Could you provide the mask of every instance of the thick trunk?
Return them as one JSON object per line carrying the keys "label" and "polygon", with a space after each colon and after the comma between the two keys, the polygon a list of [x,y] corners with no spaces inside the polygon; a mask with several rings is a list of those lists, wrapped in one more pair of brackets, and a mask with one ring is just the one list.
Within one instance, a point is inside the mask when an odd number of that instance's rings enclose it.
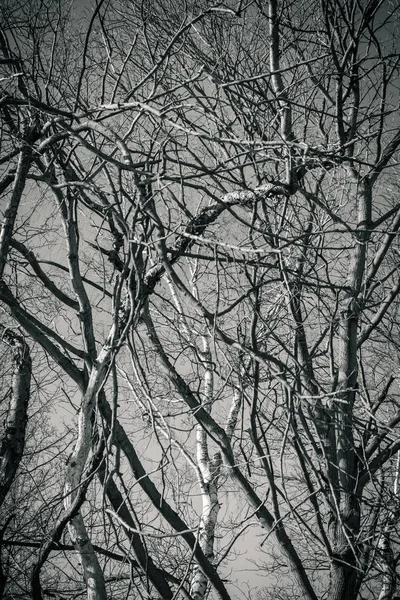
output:
{"label": "thick trunk", "polygon": [[[29,349],[23,337],[15,334],[3,326],[0,326],[0,331],[2,338],[12,349],[13,373],[11,399],[8,415],[5,424],[5,430],[0,443],[0,507],[3,502],[15,477],[23,453],[25,442],[25,433],[27,421],[27,410],[30,394],[31,369],[32,367]],[[5,211],[2,226],[0,232],[0,280],[2,280],[8,257],[8,253],[20,202],[25,186],[32,158],[32,149],[31,145],[33,130],[27,127],[26,138],[20,152],[11,195]]]}
{"label": "thick trunk", "polygon": [[79,555],[83,571],[83,575],[87,590],[87,600],[106,600],[107,597],[105,587],[104,576],[95,553],[87,532],[81,513],[80,513],[69,522],[69,531],[72,542]]}
{"label": "thick trunk", "polygon": [[348,311],[344,316],[340,326],[341,344],[340,352],[339,393],[339,398],[335,405],[336,413],[336,437],[337,451],[336,455],[337,479],[333,486],[335,507],[332,512],[330,532],[332,553],[330,580],[329,600],[355,600],[357,596],[359,578],[357,568],[357,561],[358,551],[356,546],[360,525],[360,506],[356,495],[357,491],[357,481],[358,463],[355,451],[355,444],[353,436],[353,407],[357,382],[357,356],[356,351],[358,319],[352,314],[353,302],[350,301]]}
{"label": "thick trunk", "polygon": [[[203,486],[202,493],[202,500],[203,504],[200,531],[200,546],[207,559],[212,563],[214,559],[214,543],[215,529],[219,510],[218,487],[218,481],[214,480]],[[190,593],[194,600],[203,600],[206,593],[209,579],[199,567],[196,567],[192,581]]]}
{"label": "thick trunk", "polygon": [[30,395],[30,387],[32,366],[29,348],[23,337],[1,326],[2,338],[12,349],[13,359],[13,369],[11,399],[8,413],[5,423],[5,430],[0,443],[0,507],[4,501],[16,474],[23,452],[25,444],[25,435],[27,420],[27,412]]}
{"label": "thick trunk", "polygon": [[[358,595],[358,579],[354,568],[354,564],[352,556],[350,551],[347,556],[343,553],[337,560],[334,560],[331,569],[331,580],[330,585],[329,600],[356,600]],[[344,563],[347,560],[352,561],[353,565]]]}
{"label": "thick trunk", "polygon": [[358,595],[360,580],[360,576],[357,546],[356,546],[360,523],[359,520],[359,507],[354,496],[348,498],[346,511],[343,506],[340,514],[332,528],[332,549],[333,553],[330,574],[330,587],[328,597],[329,600],[356,600]]}
{"label": "thick trunk", "polygon": [[28,131],[27,142],[23,147],[20,153],[11,196],[4,213],[4,218],[0,234],[0,279],[2,278],[7,260],[10,243],[20,202],[24,189],[32,158],[32,148],[30,144],[32,137],[32,131]]}
{"label": "thick trunk", "polygon": [[[29,348],[23,337],[14,333],[0,325],[1,338],[12,348],[13,360],[12,358],[13,368],[11,398],[7,417],[5,421],[5,429],[0,442],[0,508],[3,503],[15,478],[23,453],[25,445],[26,426],[28,419],[28,408],[30,397],[30,390],[32,363]],[[2,598],[7,580],[6,571],[3,570],[3,563],[1,554],[2,546],[2,537],[6,527],[12,517],[11,514],[5,524],[1,522],[0,541],[0,598]]]}
{"label": "thick trunk", "polygon": [[[97,395],[104,383],[115,333],[113,328],[107,341],[99,355],[90,375],[86,392],[83,398],[79,415],[78,430],[78,435],[74,450],[69,458],[64,490],[65,497],[64,506],[66,511],[70,510],[81,484],[81,478],[89,456],[92,438],[92,416],[96,406]],[[103,573],[91,543],[82,517],[79,512],[70,522],[68,526],[71,540],[79,556],[87,589],[88,600],[106,600],[106,593]]]}
{"label": "thick trunk", "polygon": [[357,229],[354,235],[354,244],[347,283],[347,290],[342,302],[340,314],[339,333],[338,388],[337,399],[334,404],[336,428],[338,485],[334,491],[335,497],[335,507],[331,515],[331,544],[333,553],[331,563],[329,600],[356,600],[361,579],[360,551],[357,546],[360,529],[360,505],[358,491],[358,483],[359,461],[356,454],[354,435],[353,411],[358,383],[357,341],[362,289],[365,271],[367,243],[369,238],[369,227],[371,211],[371,190],[368,180],[357,181],[358,188],[357,201],[358,216]]}

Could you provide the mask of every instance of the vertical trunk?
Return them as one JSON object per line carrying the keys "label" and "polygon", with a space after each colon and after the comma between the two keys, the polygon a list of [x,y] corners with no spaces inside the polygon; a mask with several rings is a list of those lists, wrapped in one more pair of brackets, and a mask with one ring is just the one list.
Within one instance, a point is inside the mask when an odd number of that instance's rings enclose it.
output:
{"label": "vertical trunk", "polygon": [[[382,572],[381,590],[378,600],[392,600],[396,591],[397,585],[396,563],[391,538],[391,534],[399,520],[399,511],[395,510],[389,514],[387,521],[384,527],[378,542],[378,551],[380,555],[379,561]],[[398,498],[400,471],[400,450],[397,454],[397,461],[395,478],[393,488],[394,497]]]}
{"label": "vertical trunk", "polygon": [[[239,488],[243,491],[261,526],[273,534],[283,554],[288,561],[295,577],[305,597],[311,600],[318,600],[308,576],[306,570],[282,523],[277,527],[272,515],[253,487],[243,474],[235,461],[227,434],[211,417],[193,394],[191,389],[170,362],[158,337],[147,309],[144,317],[150,339],[163,367],[180,396],[196,416],[197,420],[206,431],[217,441],[227,467],[230,471],[232,479],[238,484]],[[220,580],[215,577],[213,570],[208,569],[218,584],[217,591],[221,586],[221,597],[229,599],[229,594],[225,593],[224,585],[220,586]],[[218,330],[219,337],[225,342],[229,343],[229,337]]]}
{"label": "vertical trunk", "polygon": [[[113,329],[107,341],[99,355],[90,375],[86,392],[83,398],[79,415],[78,436],[74,450],[69,459],[64,490],[65,497],[64,504],[66,511],[70,510],[80,485],[83,472],[89,456],[92,438],[92,416],[96,405],[97,395],[104,383],[106,375],[114,337]],[[68,526],[71,540],[79,556],[87,589],[88,600],[106,600],[106,593],[103,573],[86,530],[82,516],[79,512],[70,522]]]}
{"label": "vertical trunk", "polygon": [[[5,424],[5,431],[0,443],[0,506],[2,505],[17,471],[24,449],[27,418],[27,409],[30,396],[31,366],[32,367],[29,348],[23,337],[15,334],[3,326],[0,326],[0,331],[3,339],[12,349],[13,361],[13,370],[11,400],[9,411]],[[7,260],[10,243],[20,202],[25,186],[32,159],[32,150],[31,143],[34,130],[27,127],[27,135],[20,152],[11,195],[10,199],[4,213],[4,217],[0,233],[0,280],[2,280]]]}
{"label": "vertical trunk", "polygon": [[[221,600],[230,600],[230,596],[226,590],[224,584],[216,571],[207,559],[198,544],[196,538],[192,532],[188,530],[188,526],[173,509],[152,482],[139,459],[133,446],[123,427],[115,419],[115,441],[121,448],[127,459],[134,477],[155,508],[177,533],[181,533],[183,539],[187,544],[201,568],[206,574],[208,579],[212,584]],[[109,428],[113,425],[112,412],[110,407],[105,399],[104,394],[100,394],[99,399],[99,404],[100,410]]]}
{"label": "vertical trunk", "polygon": [[4,218],[0,234],[0,279],[2,279],[7,259],[10,242],[12,235],[20,201],[23,193],[32,158],[32,148],[30,144],[32,137],[32,131],[28,131],[27,141],[24,145],[20,153],[11,196],[4,214]]}
{"label": "vertical trunk", "polygon": [[[202,512],[200,528],[200,537],[199,544],[205,556],[212,565],[214,558],[214,543],[215,529],[219,510],[218,487],[218,480],[215,478],[209,482],[205,483],[201,486],[202,503]],[[192,580],[190,593],[194,600],[203,600],[207,590],[208,578],[200,568],[196,566]],[[220,461],[219,456],[215,456],[216,468],[218,472]]]}
{"label": "vertical trunk", "polygon": [[396,563],[393,550],[390,539],[390,532],[392,524],[389,519],[389,524],[385,527],[378,544],[378,550],[380,554],[380,563],[382,574],[381,590],[379,595],[378,600],[392,600],[394,596],[396,589],[397,576],[396,575]]}
{"label": "vertical trunk", "polygon": [[336,407],[337,445],[337,464],[339,484],[336,494],[336,509],[331,530],[333,555],[332,559],[330,600],[351,600],[357,596],[357,552],[355,546],[360,524],[360,508],[356,493],[357,462],[354,445],[353,430],[353,408],[357,378],[357,356],[356,351],[358,318],[354,315],[354,302],[350,300],[348,307],[342,316],[342,321],[340,325],[340,371],[339,375],[340,399]]}
{"label": "vertical trunk", "polygon": [[358,219],[347,284],[347,291],[342,304],[339,327],[338,399],[335,403],[336,417],[337,464],[339,485],[336,491],[336,506],[331,516],[332,522],[330,529],[333,553],[331,565],[329,600],[356,600],[360,583],[359,570],[359,552],[357,548],[357,541],[360,528],[360,505],[357,489],[358,459],[356,455],[353,431],[353,410],[356,394],[358,375],[357,352],[357,339],[362,286],[366,261],[366,248],[369,236],[368,229],[371,211],[371,190],[368,180],[358,181],[357,200]]}
{"label": "vertical trunk", "polygon": [[[280,70],[280,36],[279,27],[278,4],[277,0],[269,0],[268,7],[269,28],[270,38],[270,54],[269,61],[270,65],[272,86],[279,104],[280,112],[280,131],[283,139],[287,141],[293,141],[294,137],[292,129],[292,113],[290,104],[287,95],[284,82]],[[290,183],[290,179],[286,183]]]}
{"label": "vertical trunk", "polygon": [[[199,536],[199,546],[212,565],[214,557],[214,537],[219,509],[218,486],[218,478],[221,462],[220,454],[218,453],[210,460],[208,452],[207,434],[199,424],[197,430],[197,461],[201,476],[199,482],[202,501],[202,511]],[[204,400],[203,404],[207,412],[211,412],[213,397],[213,382],[212,359],[208,341],[204,336],[202,360],[204,368]],[[190,593],[194,600],[203,600],[207,591],[208,579],[204,572],[196,565],[192,580]]]}
{"label": "vertical trunk", "polygon": [[87,596],[88,600],[107,600],[103,573],[89,537],[86,528],[82,515],[79,512],[78,515],[71,520],[69,524],[69,531],[72,542],[79,555],[83,571],[83,575],[87,590]]}
{"label": "vertical trunk", "polygon": [[[13,357],[13,371],[11,397],[9,409],[5,424],[5,430],[0,442],[0,508],[3,503],[14,480],[24,451],[26,428],[28,417],[27,411],[30,398],[30,390],[32,363],[29,348],[23,337],[16,334],[0,325],[3,340],[11,346]],[[12,516],[10,514],[5,524],[1,522],[0,541],[0,597],[2,599],[7,580],[7,576],[3,568],[1,552],[1,541],[4,531]]]}
{"label": "vertical trunk", "polygon": [[0,443],[0,506],[2,505],[14,479],[22,456],[25,444],[25,435],[27,420],[27,412],[30,395],[30,388],[32,364],[29,348],[23,337],[12,332],[1,326],[0,332],[3,328],[2,338],[12,348],[13,360],[13,369],[11,399],[8,413],[5,423],[5,430]]}

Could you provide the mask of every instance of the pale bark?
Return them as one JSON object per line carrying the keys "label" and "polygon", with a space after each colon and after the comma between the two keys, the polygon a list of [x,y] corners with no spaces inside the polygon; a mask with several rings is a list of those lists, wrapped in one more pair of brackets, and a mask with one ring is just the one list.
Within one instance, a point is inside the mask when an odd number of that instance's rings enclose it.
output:
{"label": "pale bark", "polygon": [[380,556],[379,561],[382,573],[381,588],[379,595],[378,600],[392,600],[396,591],[397,580],[396,569],[396,564],[390,536],[392,523],[388,523],[381,535],[377,545],[377,550]]}
{"label": "pale bark", "polygon": [[5,422],[5,428],[0,443],[0,508],[3,503],[14,479],[25,447],[25,436],[28,417],[28,408],[30,397],[30,391],[32,364],[29,347],[24,338],[0,324],[1,339],[11,348],[13,371],[9,409]]}
{"label": "pale bark", "polygon": [[[7,416],[4,423],[4,431],[0,440],[0,509],[4,501],[17,474],[18,468],[24,452],[28,411],[31,389],[32,362],[29,347],[24,338],[18,334],[0,324],[1,340],[11,348],[13,371],[9,406]],[[10,514],[5,523],[1,523],[0,542],[0,598],[2,598],[7,580],[7,574],[4,570],[1,558],[2,538],[7,524],[15,516]]]}
{"label": "pale bark", "polygon": [[[197,425],[196,432],[197,440],[196,444],[197,454],[197,462],[199,469],[199,484],[201,493],[202,505],[199,533],[199,540],[200,546],[208,560],[212,563],[214,559],[214,540],[219,508],[219,485],[218,480],[220,472],[221,460],[219,452],[210,460],[208,449],[207,434],[201,425]],[[211,413],[214,391],[214,387],[211,352],[209,342],[206,336],[203,336],[202,363],[204,371],[204,399],[202,404],[207,412]],[[204,600],[208,585],[208,580],[205,574],[200,568],[196,566],[192,580],[190,592],[194,600]]]}
{"label": "pale bark", "polygon": [[[211,416],[198,401],[190,388],[174,367],[166,354],[154,328],[148,310],[144,318],[148,329],[149,337],[164,369],[181,398],[193,412],[198,422],[204,429],[218,444],[226,466],[230,471],[232,478],[243,491],[261,526],[273,534],[283,554],[291,566],[294,575],[305,596],[311,600],[318,600],[315,592],[302,562],[288,535],[282,522],[276,523],[273,516],[239,468],[233,455],[230,441],[223,428],[219,426]],[[172,272],[169,270],[174,282],[177,282],[179,290],[181,285]]]}
{"label": "pale bark", "polygon": [[[59,542],[67,524],[79,514],[80,508],[85,500],[86,493],[94,474],[103,460],[104,444],[103,439],[101,439],[96,449],[94,449],[83,475],[81,484],[74,495],[74,499],[63,512],[57,521],[56,525],[39,546],[40,549],[32,570],[31,577],[31,592],[33,600],[43,600],[42,589],[40,579],[41,571],[52,550],[59,547]],[[75,546],[68,546],[69,549],[75,549]]]}
{"label": "pale bark", "polygon": [[14,179],[12,193],[9,201],[4,213],[4,217],[0,234],[0,279],[2,279],[7,259],[8,252],[20,201],[25,187],[27,177],[31,163],[32,157],[32,148],[30,144],[32,137],[32,133],[28,131],[27,141],[24,141],[19,156],[17,168]]}
{"label": "pale bark", "polygon": [[[393,542],[391,537],[399,520],[400,516],[399,510],[393,510],[389,515],[379,538],[378,543],[379,562],[382,572],[381,588],[378,600],[392,600],[396,592],[397,584],[396,562],[394,552]],[[398,500],[400,471],[400,451],[397,452],[397,461],[393,489],[394,498]]]}
{"label": "pale bark", "polygon": [[[64,505],[66,512],[70,509],[81,484],[81,478],[90,453],[92,436],[92,418],[96,405],[97,395],[104,384],[111,356],[115,333],[113,328],[106,343],[99,354],[91,371],[86,391],[83,397],[78,419],[78,435],[74,450],[69,458],[68,463],[64,489]],[[68,526],[71,540],[79,556],[87,589],[88,600],[106,600],[106,594],[104,576],[86,529],[82,516],[79,512],[71,521]]]}
{"label": "pale bark", "polygon": [[58,204],[63,224],[67,246],[68,254],[68,261],[71,285],[76,295],[79,306],[79,315],[83,341],[89,364],[95,359],[96,353],[96,346],[93,329],[93,321],[91,305],[84,285],[82,280],[78,255],[79,251],[79,234],[77,218],[77,207],[76,200],[68,197],[64,197],[60,191],[53,189],[54,195]]}
{"label": "pale bark", "polygon": [[[292,112],[290,103],[289,103],[281,73],[280,66],[280,43],[279,20],[278,12],[279,8],[277,0],[269,0],[268,5],[269,28],[270,38],[270,55],[269,59],[270,65],[272,83],[275,94],[279,104],[281,114],[280,119],[280,132],[283,140],[290,142],[294,140],[292,128]],[[288,179],[287,183],[291,184],[290,163],[287,172]]]}
{"label": "pale bark", "polygon": [[[218,479],[220,470],[221,458],[218,452],[211,460],[208,449],[207,432],[198,424],[196,430],[196,448],[198,481],[201,493],[202,507],[198,537],[200,547],[206,557],[212,565],[214,558],[214,538],[219,509]],[[185,316],[179,296],[169,276],[165,275],[181,323],[182,329],[189,344],[195,349],[203,369],[203,396],[202,405],[207,412],[211,414],[214,392],[214,384],[212,358],[209,341],[206,335],[202,335],[203,345],[201,349],[197,347],[195,335],[191,330]],[[191,584],[190,593],[194,600],[203,600],[206,594],[209,581],[206,575],[199,565],[195,565]],[[192,281],[194,293],[197,297],[196,283]]]}
{"label": "pale bark", "polygon": [[[199,537],[199,543],[207,559],[212,563],[214,559],[214,542],[215,530],[219,509],[218,480],[201,484],[202,510]],[[195,567],[194,573],[191,584],[190,593],[194,600],[203,600],[206,594],[208,585],[208,579],[204,572],[199,567]]]}
{"label": "pale bark", "polygon": [[[394,595],[390,522],[383,511],[370,527],[359,522],[369,503],[380,506],[373,491],[377,470],[385,467],[400,446],[398,431],[400,415],[390,395],[375,413],[375,399],[388,375],[370,377],[378,344],[396,350],[394,306],[400,291],[397,257],[389,252],[400,228],[398,207],[371,222],[371,188],[380,175],[395,188],[389,168],[400,146],[400,133],[393,131],[397,111],[394,82],[400,61],[393,36],[387,36],[397,16],[384,11],[384,1],[310,3],[298,12],[294,3],[273,0],[216,5],[206,10],[183,2],[187,15],[174,10],[175,2],[131,3],[124,16],[137,26],[132,44],[115,44],[115,22],[121,29],[122,40],[129,38],[129,26],[115,18],[112,3],[99,1],[88,28],[77,85],[73,75],[60,86],[56,55],[41,62],[41,52],[54,32],[54,49],[62,48],[59,25],[44,21],[42,37],[35,21],[29,29],[30,41],[24,45],[24,28],[14,37],[12,54],[0,32],[1,63],[14,65],[12,93],[1,96],[5,155],[0,162],[11,167],[0,182],[0,194],[15,181],[0,238],[0,300],[61,370],[76,381],[83,395],[76,445],[67,465],[65,518],[71,517],[71,538],[87,562],[82,563],[88,588],[93,584],[93,598],[104,595],[102,574],[79,511],[86,483],[96,406],[109,429],[107,452],[124,451],[120,482],[106,471],[101,481],[115,514],[125,522],[125,532],[144,570],[161,597],[171,597],[167,576],[152,561],[128,503],[130,487],[145,495],[174,532],[176,544],[187,543],[191,557],[184,577],[193,568],[192,597],[203,600],[210,583],[225,600],[230,596],[213,564],[221,459],[262,530],[280,546],[296,588],[294,595],[316,600],[312,574],[319,565],[331,570],[330,589],[315,586],[328,600],[355,600],[367,572],[365,547],[371,539],[379,546],[369,572],[375,576],[378,564],[382,575],[381,600]],[[121,290],[129,278],[135,285],[129,291],[124,331],[131,347],[144,342],[136,357],[146,357],[140,381],[152,412],[155,437],[162,427],[170,444],[181,415],[175,421],[170,406],[182,405],[186,421],[196,420],[197,464],[192,459],[190,446],[181,449],[197,472],[202,503],[197,537],[166,499],[171,497],[169,464],[160,467],[166,492],[155,487],[126,432],[118,419],[118,392],[126,400],[115,376],[112,412],[106,401],[102,386],[119,349],[117,314]],[[35,166],[30,175],[47,210],[47,185],[56,195],[65,227],[68,269],[76,299],[57,289],[25,245],[13,243],[20,255],[1,281],[30,159]],[[185,255],[213,265],[201,267],[200,292],[180,307],[178,293],[172,292],[180,326],[168,334],[170,307],[162,314],[165,299],[153,294],[160,330],[139,314],[155,287]],[[230,361],[223,348],[240,353],[238,362],[218,373],[221,398],[241,379],[239,360],[247,361],[242,392],[234,395],[226,426],[212,416],[213,370]],[[81,270],[92,269],[89,283],[113,300],[111,315],[117,327],[114,349],[97,356],[96,343],[104,323],[98,294],[87,294]],[[65,339],[36,311],[37,297],[29,294],[25,260],[36,278],[32,290],[49,290],[63,307],[59,315]],[[18,129],[26,113],[36,115],[44,142],[21,146]],[[287,290],[282,322],[268,323],[275,281]],[[167,375],[165,388],[157,398],[163,379],[147,367],[153,366],[143,334],[144,322]],[[199,350],[196,328],[204,334],[204,325],[217,340],[212,349]],[[350,245],[352,261],[348,281],[339,281],[338,270]],[[249,312],[255,308],[262,321],[249,343]],[[309,245],[304,271],[293,266],[293,254]],[[197,362],[191,374],[180,375],[180,357],[188,357]],[[34,235],[30,215],[17,233],[25,240]],[[86,238],[81,247],[96,250],[79,264],[79,235]],[[245,245],[227,243],[226,221]],[[232,438],[241,407],[244,426],[234,445]],[[300,479],[299,505],[295,506],[292,474]],[[81,337],[76,348],[75,310],[79,313]],[[240,447],[246,465],[242,471],[233,450]],[[315,213],[316,225],[310,236],[306,219]],[[122,243],[113,244],[117,238],[108,218],[115,220]],[[198,393],[196,366],[204,377],[202,392]],[[87,202],[84,190],[90,189],[100,204]],[[297,542],[302,532],[311,542],[309,549]],[[357,220],[350,188],[357,187]],[[120,544],[118,527],[107,539]],[[260,304],[253,306],[254,289],[260,289]],[[116,271],[123,273],[112,295],[112,278],[118,278]],[[257,274],[249,286],[246,279],[252,267]],[[114,268],[96,261],[103,253]],[[280,458],[271,456],[281,439]],[[191,212],[198,198],[202,203],[195,216]],[[75,109],[67,110],[68,100],[75,96]],[[238,271],[226,288],[233,264]],[[12,13],[6,35],[14,29]],[[251,385],[254,393],[250,409],[248,403]],[[367,256],[368,234],[374,234]],[[212,458],[211,443],[220,450]],[[178,291],[185,294],[185,276]],[[383,202],[395,201],[393,192]],[[313,556],[314,543],[321,553]],[[380,191],[375,212],[379,215]]]}
{"label": "pale bark", "polygon": [[236,427],[240,409],[242,404],[241,394],[239,390],[235,390],[233,394],[232,402],[230,410],[228,415],[227,424],[225,429],[228,439],[231,440],[234,433]]}

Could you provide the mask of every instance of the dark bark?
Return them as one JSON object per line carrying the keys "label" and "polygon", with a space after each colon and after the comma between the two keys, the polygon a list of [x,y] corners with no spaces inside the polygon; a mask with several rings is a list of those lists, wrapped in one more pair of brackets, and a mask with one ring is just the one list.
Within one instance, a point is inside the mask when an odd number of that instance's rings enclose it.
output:
{"label": "dark bark", "polygon": [[[129,463],[133,475],[140,486],[157,510],[176,532],[182,532],[182,538],[187,544],[192,551],[195,559],[219,595],[222,600],[232,600],[216,570],[207,559],[201,549],[194,534],[190,531],[188,526],[174,510],[158,490],[147,474],[131,442],[124,429],[116,419],[114,425],[114,439],[125,455]],[[102,392],[99,394],[99,407],[109,429],[112,430],[113,418],[111,408]]]}
{"label": "dark bark", "polygon": [[318,600],[302,562],[281,520],[277,522],[255,490],[239,468],[236,463],[229,440],[223,428],[218,425],[197,399],[190,388],[171,363],[158,337],[148,311],[145,320],[150,338],[162,365],[172,383],[182,399],[192,411],[199,424],[208,434],[211,439],[218,444],[225,462],[230,470],[232,479],[236,481],[240,489],[242,489],[254,511],[260,525],[268,531],[273,533],[283,554],[292,568],[297,581],[305,596],[312,600]]}
{"label": "dark bark", "polygon": [[358,543],[361,515],[359,478],[360,466],[355,444],[353,414],[358,382],[357,341],[360,312],[360,295],[365,271],[367,243],[370,235],[372,192],[368,179],[364,179],[359,185],[357,200],[357,228],[354,234],[354,243],[347,282],[347,287],[341,307],[339,330],[338,402],[334,402],[336,428],[336,441],[337,445],[336,464],[338,471],[338,484],[335,491],[337,508],[332,510],[330,530],[332,550],[329,597],[330,600],[356,600],[362,577],[358,567],[361,555]]}
{"label": "dark bark", "polygon": [[[131,529],[125,528],[126,534],[129,540],[143,575],[143,577],[148,578],[163,600],[169,600],[173,598],[173,592],[165,576],[163,571],[156,566],[147,551],[141,537],[138,533],[131,531]],[[108,499],[114,510],[130,528],[135,528],[136,525],[132,518],[131,513],[126,504],[123,497],[111,476],[107,476],[104,463],[98,471],[98,476],[105,490]]]}

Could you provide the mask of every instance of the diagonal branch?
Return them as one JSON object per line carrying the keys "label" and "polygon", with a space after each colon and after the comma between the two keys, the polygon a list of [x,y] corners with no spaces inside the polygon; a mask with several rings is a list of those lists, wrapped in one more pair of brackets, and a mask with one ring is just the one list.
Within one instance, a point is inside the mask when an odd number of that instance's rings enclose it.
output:
{"label": "diagonal branch", "polygon": [[400,145],[400,129],[391,141],[387,146],[383,152],[380,158],[374,167],[369,177],[371,186],[372,187],[378,178],[381,173],[387,165],[399,147]]}
{"label": "diagonal branch", "polygon": [[46,274],[41,267],[33,252],[27,248],[24,244],[14,239],[10,240],[10,246],[15,249],[28,261],[34,272],[47,289],[58,299],[64,304],[77,311],[79,310],[79,303],[71,298],[56,286],[50,278]]}
{"label": "diagonal branch", "polygon": [[73,518],[78,516],[81,507],[85,499],[87,490],[91,481],[96,471],[99,467],[103,459],[104,443],[101,439],[96,449],[89,464],[83,481],[80,485],[77,491],[73,502],[67,506],[45,542],[40,546],[40,550],[36,561],[32,570],[31,579],[32,600],[43,600],[40,582],[40,572],[51,551],[56,548],[63,532],[66,526]]}
{"label": "diagonal branch", "polygon": [[219,447],[232,477],[243,491],[252,507],[261,526],[269,532],[273,532],[283,554],[287,558],[306,597],[310,600],[317,600],[317,597],[300,558],[295,549],[281,521],[277,524],[263,501],[243,474],[237,465],[231,447],[230,442],[225,432],[199,402],[186,382],[176,370],[169,359],[158,337],[147,308],[144,317],[150,339],[164,369],[179,395],[189,408],[200,425],[216,443]]}
{"label": "diagonal branch", "polygon": [[20,305],[4,281],[0,279],[0,300],[4,302],[10,309],[11,314],[16,320],[34,340],[38,342],[43,348],[64,371],[82,388],[83,384],[83,375],[81,371],[66,354],[61,351],[49,338],[53,338],[67,353],[70,352],[81,358],[85,358],[85,354],[71,345],[53,331],[44,325],[20,306]]}
{"label": "diagonal branch", "polygon": [[[219,595],[222,600],[230,600],[230,596],[226,589],[224,584],[215,569],[207,559],[197,542],[196,538],[187,525],[168,503],[164,496],[158,490],[146,472],[138,456],[132,443],[117,418],[114,423],[115,441],[120,447],[128,461],[135,479],[157,510],[176,532],[181,533],[183,539],[192,551],[197,562]],[[111,408],[106,399],[104,393],[100,393],[98,402],[101,413],[110,429],[113,425],[113,416]]]}

